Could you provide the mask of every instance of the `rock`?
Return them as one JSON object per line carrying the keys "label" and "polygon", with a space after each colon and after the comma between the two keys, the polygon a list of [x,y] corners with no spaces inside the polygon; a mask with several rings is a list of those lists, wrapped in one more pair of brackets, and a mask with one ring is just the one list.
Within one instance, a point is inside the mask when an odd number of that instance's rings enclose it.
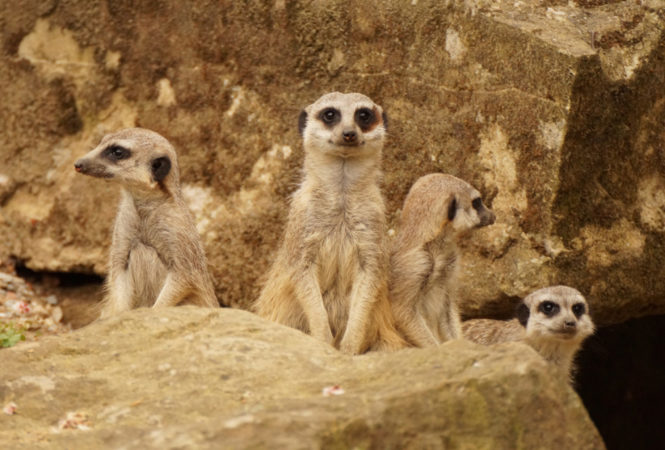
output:
{"label": "rock", "polygon": [[[16,403],[16,415],[0,417],[0,440],[11,448],[319,448],[603,448],[603,444],[579,399],[565,381],[551,377],[543,360],[527,346],[516,343],[486,348],[464,341],[451,341],[440,347],[350,357],[295,330],[271,323],[245,311],[226,309],[217,310],[183,307],[158,310],[138,309],[56,338],[50,337],[2,351],[3,377],[0,383],[0,400]],[[324,396],[323,389],[336,384],[343,394]]]}
{"label": "rock", "polygon": [[440,170],[464,178],[480,190],[498,216],[496,225],[479,231],[466,246],[462,311],[466,317],[510,315],[516,299],[548,284],[568,283],[587,295],[598,325],[665,312],[665,182],[665,124],[665,3],[659,0],[629,1],[372,1],[350,4],[344,1],[198,2],[195,6],[172,0],[130,6],[120,3],[19,1],[0,4],[2,50],[0,81],[2,88],[0,151],[0,258],[15,257],[32,270],[104,274],[117,193],[112,185],[75,174],[72,163],[96,144],[103,134],[122,127],[140,125],[168,136],[179,152],[185,191],[204,242],[220,302],[246,309],[257,296],[283,230],[289,197],[299,180],[303,153],[295,125],[299,110],[328,90],[361,91],[383,105],[391,120],[385,153],[385,191],[391,228],[399,227],[399,208],[411,184],[422,174]]}

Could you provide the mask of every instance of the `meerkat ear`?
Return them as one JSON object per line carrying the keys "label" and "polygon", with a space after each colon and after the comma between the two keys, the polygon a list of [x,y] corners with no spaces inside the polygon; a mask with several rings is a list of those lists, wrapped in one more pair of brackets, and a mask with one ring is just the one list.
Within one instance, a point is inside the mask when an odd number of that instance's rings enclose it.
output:
{"label": "meerkat ear", "polygon": [[301,136],[302,136],[306,125],[307,119],[307,112],[304,110],[302,110],[299,116],[298,123],[298,129]]}
{"label": "meerkat ear", "polygon": [[388,117],[385,111],[383,112],[382,113],[383,126],[384,128],[387,132],[388,126]]}
{"label": "meerkat ear", "polygon": [[520,304],[517,309],[517,316],[518,320],[522,326],[526,327],[529,317],[530,314],[529,309],[524,303],[520,303]]}
{"label": "meerkat ear", "polygon": [[457,209],[457,201],[455,197],[453,196],[448,208],[448,220],[451,221],[455,218]]}
{"label": "meerkat ear", "polygon": [[171,169],[171,162],[169,158],[165,156],[156,158],[151,161],[151,169],[153,178],[155,182],[160,182],[167,176]]}

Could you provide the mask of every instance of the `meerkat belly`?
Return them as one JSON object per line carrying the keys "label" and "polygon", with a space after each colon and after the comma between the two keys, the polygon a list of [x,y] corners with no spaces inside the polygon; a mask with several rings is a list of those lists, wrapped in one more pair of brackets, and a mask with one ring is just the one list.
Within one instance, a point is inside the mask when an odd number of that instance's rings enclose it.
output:
{"label": "meerkat belly", "polygon": [[137,242],[132,248],[129,255],[127,270],[133,283],[134,304],[138,306],[150,306],[154,303],[162,288],[167,272],[166,266],[162,262],[154,248]]}
{"label": "meerkat belly", "polygon": [[[322,240],[317,262],[319,283],[322,295],[334,336],[340,336],[344,331],[343,327],[348,320],[349,300],[354,281],[359,269],[358,264],[357,247],[352,235],[346,227],[338,226]],[[340,327],[342,329],[334,329]]]}

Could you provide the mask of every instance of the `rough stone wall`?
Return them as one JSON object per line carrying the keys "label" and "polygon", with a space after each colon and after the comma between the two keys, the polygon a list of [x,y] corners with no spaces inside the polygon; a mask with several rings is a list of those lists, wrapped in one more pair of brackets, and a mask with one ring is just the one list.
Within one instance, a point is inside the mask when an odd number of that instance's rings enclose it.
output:
{"label": "rough stone wall", "polygon": [[438,170],[462,177],[477,187],[497,214],[497,224],[477,232],[466,244],[462,311],[466,316],[509,315],[515,299],[549,283],[569,283],[587,295],[599,325],[665,311],[665,176],[665,2],[661,1],[381,1],[205,1],[192,4],[168,0],[136,2],[24,1],[0,3],[0,124],[0,257],[16,257],[34,270],[104,273],[117,195],[112,185],[75,174],[72,164],[106,133],[125,126],[151,127],[171,140],[179,152],[185,191],[205,244],[219,299],[224,304],[246,308],[257,295],[282,233],[289,197],[299,181],[302,151],[295,124],[299,110],[326,91],[361,91],[383,105],[391,120],[384,161],[384,188],[391,226],[399,227],[399,208],[411,184],[421,175]]}

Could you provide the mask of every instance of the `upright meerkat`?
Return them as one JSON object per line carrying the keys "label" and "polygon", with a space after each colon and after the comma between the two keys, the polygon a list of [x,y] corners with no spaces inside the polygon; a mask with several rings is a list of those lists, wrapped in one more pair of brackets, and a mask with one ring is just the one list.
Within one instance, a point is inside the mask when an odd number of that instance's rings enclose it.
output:
{"label": "upright meerkat", "polygon": [[123,191],[114,226],[107,281],[107,293],[102,310],[102,318],[133,308],[152,305],[156,307],[171,306],[184,302],[210,307],[219,307],[208,271],[204,251],[191,215],[181,193],[177,157],[174,148],[164,137],[150,130],[131,127],[105,136],[97,147],[75,163],[75,171],[91,176],[110,180],[119,184]]}
{"label": "upright meerkat", "polygon": [[494,213],[485,207],[478,191],[464,181],[451,175],[436,173],[423,176],[414,183],[406,197],[401,215],[401,227],[393,243],[390,258],[390,298],[398,330],[403,333],[411,344],[421,347],[434,346],[447,340],[461,338],[461,323],[457,305],[458,263],[458,238],[473,229],[492,224],[495,219]]}
{"label": "upright meerkat", "polygon": [[395,330],[387,297],[387,266],[385,209],[379,186],[383,145],[386,132],[386,117],[381,107],[364,95],[356,93],[344,94],[336,92],[324,95],[302,112],[299,119],[299,129],[304,141],[304,178],[298,190],[293,195],[284,238],[265,285],[255,306],[256,312],[263,317],[301,330],[350,354],[358,354],[370,349],[393,349],[406,345]]}
{"label": "upright meerkat", "polygon": [[487,345],[501,342],[522,341],[530,345],[547,361],[568,377],[572,377],[574,358],[584,340],[594,332],[594,325],[588,311],[587,302],[580,292],[567,286],[554,286],[537,290],[526,297],[518,308],[517,318],[510,321],[503,321],[487,319],[475,319],[464,322],[462,326],[465,337],[474,342]]}

